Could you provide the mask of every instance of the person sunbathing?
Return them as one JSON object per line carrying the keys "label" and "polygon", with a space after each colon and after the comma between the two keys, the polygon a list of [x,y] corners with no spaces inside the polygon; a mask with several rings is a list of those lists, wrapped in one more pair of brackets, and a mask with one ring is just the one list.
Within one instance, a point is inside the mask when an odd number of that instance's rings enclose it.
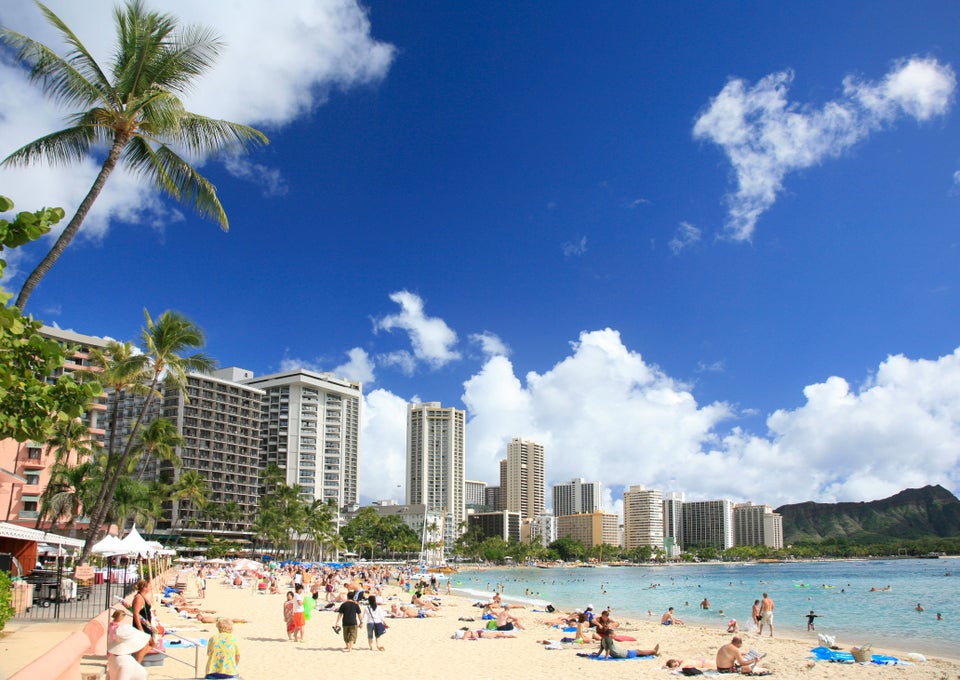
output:
{"label": "person sunbathing", "polygon": [[667,660],[663,667],[664,669],[677,670],[681,670],[685,668],[709,669],[711,670],[716,668],[716,665],[704,658],[682,659],[677,659],[673,658]]}
{"label": "person sunbathing", "polygon": [[422,618],[430,616],[435,616],[435,612],[422,608],[418,608],[412,605],[405,604],[399,605],[395,603],[391,605],[391,615],[395,618]]}
{"label": "person sunbathing", "polygon": [[517,636],[515,634],[508,632],[484,629],[471,630],[469,629],[460,629],[452,635],[452,639],[468,640],[500,638],[512,638]]}
{"label": "person sunbathing", "polygon": [[412,604],[425,609],[439,610],[439,605],[430,600],[425,600],[421,597],[421,593],[417,590],[412,597],[411,602]]}

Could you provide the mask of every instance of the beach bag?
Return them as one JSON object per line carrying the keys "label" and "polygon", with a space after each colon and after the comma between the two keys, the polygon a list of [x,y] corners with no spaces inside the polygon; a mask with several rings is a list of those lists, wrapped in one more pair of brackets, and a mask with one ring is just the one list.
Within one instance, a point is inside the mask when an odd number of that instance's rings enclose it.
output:
{"label": "beach bag", "polygon": [[374,622],[374,626],[375,636],[379,638],[379,637],[383,636],[386,632],[387,628],[386,624],[381,622]]}
{"label": "beach bag", "polygon": [[491,619],[491,621],[490,619],[485,627],[489,630],[495,630],[497,629],[497,625],[495,620]]}

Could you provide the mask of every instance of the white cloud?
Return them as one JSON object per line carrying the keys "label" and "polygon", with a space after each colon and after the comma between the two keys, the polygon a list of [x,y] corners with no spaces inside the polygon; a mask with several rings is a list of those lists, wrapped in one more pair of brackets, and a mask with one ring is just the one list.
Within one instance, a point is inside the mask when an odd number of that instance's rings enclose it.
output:
{"label": "white cloud", "polygon": [[679,226],[675,235],[667,245],[675,255],[680,253],[683,249],[696,243],[701,240],[701,230],[695,226],[687,222],[682,222]]}
{"label": "white cloud", "polygon": [[953,176],[953,180],[954,184],[960,185],[960,170],[954,172]]}
{"label": "white cloud", "polygon": [[[900,356],[888,357],[857,391],[838,376],[804,388],[805,403],[794,410],[778,410],[768,417],[766,435],[747,433],[735,424],[738,416],[757,415],[753,409],[737,412],[727,403],[698,404],[690,386],[668,375],[623,344],[618,331],[607,329],[582,333],[569,354],[544,373],[531,372],[519,379],[509,357],[492,355],[464,384],[462,400],[467,410],[467,477],[496,483],[499,478],[499,462],[511,437],[526,437],[545,444],[548,493],[550,485],[576,477],[600,481],[610,493],[603,504],[609,509],[618,510],[622,488],[636,483],[668,491],[685,491],[689,499],[724,498],[777,505],[812,500],[822,502],[874,500],[908,488],[938,483],[955,492],[960,486],[960,350],[936,360],[915,360]],[[366,397],[361,468],[361,494],[367,499],[396,496],[395,485],[404,483],[407,400],[378,389]]]}
{"label": "white cloud", "polygon": [[377,354],[377,363],[384,367],[398,367],[404,376],[411,376],[414,374],[416,367],[416,359],[411,353],[405,350],[399,350],[394,352]]}
{"label": "white cloud", "polygon": [[[220,3],[164,0],[162,10],[180,18],[183,23],[211,26],[226,44],[216,64],[184,98],[187,109],[213,117],[270,128],[282,126],[306,114],[326,100],[332,88],[344,89],[377,82],[385,77],[395,55],[393,46],[374,40],[366,11],[354,0],[281,0],[267,4],[251,0],[234,0],[226,12]],[[0,89],[4,94],[3,110],[0,114],[0,158],[26,143],[64,126],[64,113],[26,80],[23,70],[0,62]],[[91,185],[99,168],[89,160],[69,167],[0,168],[0,184],[21,210],[61,205],[70,217]],[[169,209],[143,181],[118,170],[109,180],[81,229],[85,237],[102,238],[113,221],[140,222],[154,227],[182,217],[178,211]],[[49,0],[46,4],[66,22],[102,64],[109,63],[114,37],[113,2],[78,3],[67,0]],[[0,7],[0,24],[30,36],[57,50],[62,45],[33,2],[15,0]],[[232,164],[233,170],[248,179],[256,179],[267,195],[282,195],[285,185],[277,173],[252,159]]]}
{"label": "white cloud", "polygon": [[565,257],[579,256],[585,254],[587,250],[587,237],[583,236],[577,241],[571,242],[567,242],[562,245],[562,251]]}
{"label": "white cloud", "polygon": [[353,348],[347,352],[348,360],[342,364],[331,369],[324,366],[330,363],[322,358],[314,360],[306,360],[298,358],[284,357],[280,362],[280,371],[290,371],[302,369],[318,373],[330,373],[336,377],[360,382],[366,385],[375,382],[374,365],[366,351],[361,348]]}
{"label": "white cloud", "polygon": [[440,318],[426,316],[422,299],[417,295],[404,290],[390,294],[390,299],[401,306],[400,314],[389,315],[375,321],[374,329],[390,331],[397,329],[406,331],[409,335],[415,359],[426,363],[435,369],[460,358],[460,354],[455,350],[457,334]]}
{"label": "white cloud", "polygon": [[359,479],[360,490],[365,502],[372,500],[391,499],[403,502],[405,493],[407,400],[380,388],[365,395],[361,421],[361,449]]}
{"label": "white cloud", "polygon": [[247,180],[261,187],[261,192],[264,197],[271,197],[287,195],[289,188],[279,169],[271,168],[261,164],[251,162],[248,157],[232,156],[225,159],[224,164],[226,170],[233,176],[239,179]]}
{"label": "white cloud", "polygon": [[470,341],[480,347],[482,352],[485,357],[500,356],[509,356],[510,350],[508,346],[495,334],[487,331],[481,333],[471,334],[469,337]]}
{"label": "white cloud", "polygon": [[788,71],[770,74],[752,86],[742,79],[732,79],[695,121],[693,138],[709,140],[722,147],[733,166],[737,181],[737,191],[727,197],[730,205],[726,231],[735,240],[749,240],[761,214],[773,205],[788,173],[815,165],[827,158],[838,156],[873,132],[885,128],[903,115],[922,121],[945,113],[951,105],[956,87],[956,77],[951,67],[931,59],[915,58],[900,61],[879,83],[861,82],[850,76],[843,81],[843,95],[818,109],[789,102],[786,95],[794,75]]}

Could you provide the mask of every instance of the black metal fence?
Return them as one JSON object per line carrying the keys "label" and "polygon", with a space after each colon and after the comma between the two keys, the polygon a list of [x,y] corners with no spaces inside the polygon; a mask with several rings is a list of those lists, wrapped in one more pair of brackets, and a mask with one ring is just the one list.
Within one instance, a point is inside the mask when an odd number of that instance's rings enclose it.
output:
{"label": "black metal fence", "polygon": [[125,570],[112,570],[106,573],[98,573],[93,578],[81,581],[74,579],[71,571],[64,569],[62,557],[54,569],[36,569],[24,578],[23,583],[16,584],[13,591],[14,620],[90,620],[105,609],[112,606],[132,591],[137,577],[130,577]]}

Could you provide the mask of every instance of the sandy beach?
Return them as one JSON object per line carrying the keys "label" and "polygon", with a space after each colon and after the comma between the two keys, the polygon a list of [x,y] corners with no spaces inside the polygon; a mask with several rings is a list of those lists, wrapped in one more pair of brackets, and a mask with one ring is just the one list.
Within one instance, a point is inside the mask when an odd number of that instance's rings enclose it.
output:
{"label": "sandy beach", "polygon": [[[283,595],[260,594],[248,588],[239,591],[211,577],[201,609],[215,610],[218,615],[249,620],[234,627],[241,646],[241,676],[246,680],[297,680],[329,674],[339,677],[375,677],[379,679],[482,677],[555,678],[602,672],[607,678],[674,677],[661,666],[668,657],[713,659],[717,648],[732,637],[724,631],[697,626],[662,626],[654,620],[621,621],[621,632],[637,638],[637,643],[622,643],[626,648],[660,646],[661,658],[654,660],[599,661],[577,656],[577,652],[593,652],[597,646],[565,644],[561,650],[545,650],[538,640],[562,638],[563,632],[542,623],[550,614],[517,609],[526,629],[511,639],[455,640],[450,637],[460,626],[482,627],[480,612],[469,599],[443,594],[441,609],[436,617],[420,619],[389,619],[389,631],[382,641],[386,651],[370,651],[363,633],[354,652],[344,653],[342,638],[332,630],[336,614],[316,610],[307,623],[304,642],[288,641],[282,616]],[[960,679],[960,660],[927,657],[927,662],[893,667],[870,664],[843,664],[811,660],[811,640],[762,637],[744,632],[744,650],[754,649],[767,654],[761,666],[781,678],[851,678]],[[12,625],[0,638],[0,677],[6,677],[71,631],[65,624]],[[150,678],[165,679],[192,677],[195,649],[174,649],[168,644],[168,653],[190,665],[167,660],[163,666],[150,669]],[[160,619],[164,626],[190,638],[208,638],[216,626],[180,619],[173,610],[160,607]],[[873,652],[903,658],[911,651],[907,639],[902,649],[874,648]],[[393,585],[385,589],[385,596],[407,603],[410,596]],[[199,653],[201,678],[206,657],[204,648]],[[187,595],[195,593],[192,580]],[[472,622],[459,621],[460,617],[476,619]]]}

